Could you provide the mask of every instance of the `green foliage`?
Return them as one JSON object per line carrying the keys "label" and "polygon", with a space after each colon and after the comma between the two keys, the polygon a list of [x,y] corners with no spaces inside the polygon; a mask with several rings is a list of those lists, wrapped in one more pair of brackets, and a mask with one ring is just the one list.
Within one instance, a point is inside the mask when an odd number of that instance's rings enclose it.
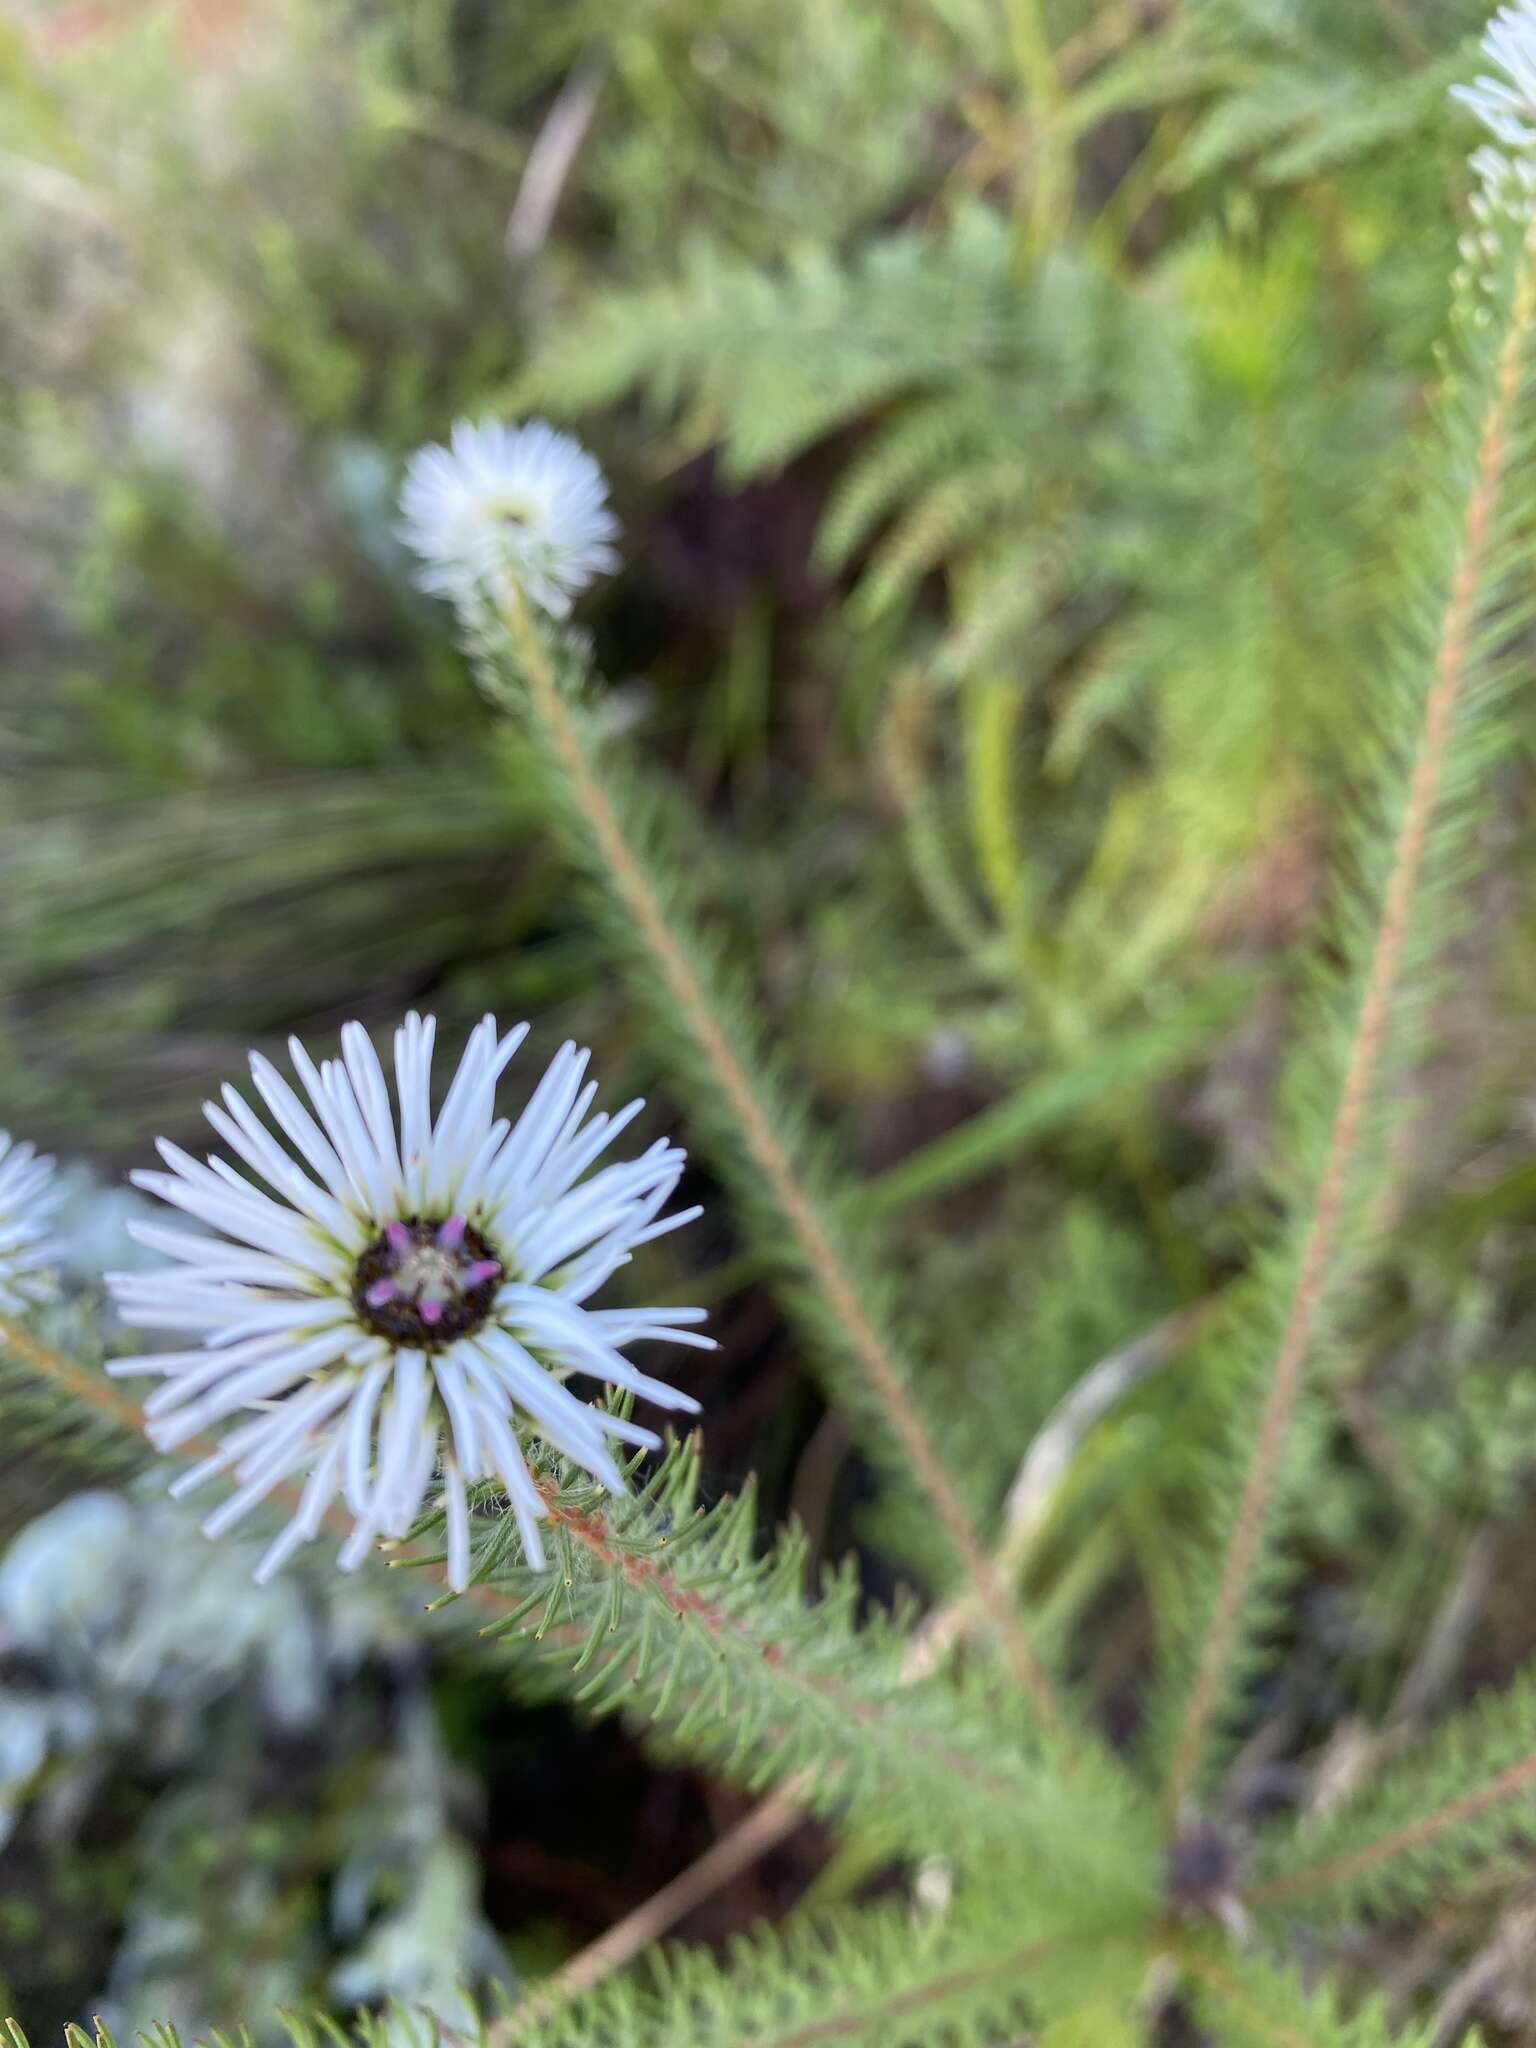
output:
{"label": "green foliage", "polygon": [[[1353,2009],[1331,1991],[1305,1988],[1295,1972],[1277,1968],[1257,1955],[1193,1957],[1193,1976],[1202,1989],[1202,2017],[1222,2029],[1220,2038],[1238,2048],[1296,2048],[1296,2044],[1328,2043],[1331,2048],[1432,2048],[1434,2028],[1405,2027],[1393,2020],[1388,1999],[1374,1996]],[[1476,2032],[1463,2037],[1465,2048],[1480,2048]]]}
{"label": "green foliage", "polygon": [[1485,1870],[1495,1852],[1523,1833],[1530,1823],[1524,1794],[1536,1770],[1536,1679],[1528,1672],[1502,1693],[1476,1702],[1383,1768],[1357,1797],[1346,1801],[1304,1834],[1269,1850],[1260,1884],[1282,1910],[1295,1910],[1290,1901],[1307,1901],[1303,1910],[1316,1911],[1322,1901],[1353,1910],[1391,1910],[1403,1901],[1450,1896],[1458,1882]]}
{"label": "green foliage", "polygon": [[[462,2026],[446,2023],[421,2007],[394,2000],[378,2013],[359,2012],[342,2025],[327,2016],[285,2012],[276,2015],[283,2041],[291,2048],[462,2048],[467,2042],[477,2048],[490,2039],[486,2022],[478,2022],[467,2033]],[[98,2020],[89,2031],[72,2022],[64,2028],[64,2048],[192,2048],[254,2048],[255,2038],[247,2027],[216,2028],[192,2038],[169,2024],[135,2032],[132,2045]],[[15,2048],[33,2048],[28,2035],[12,2020],[8,2035]]]}
{"label": "green foliage", "polygon": [[1124,1905],[1111,1892],[1091,1924],[1068,1932],[1043,1887],[1003,1907],[999,1887],[983,1884],[961,1890],[947,1908],[924,1919],[889,1909],[805,1924],[786,1940],[747,1940],[736,1946],[725,1970],[701,1952],[673,1951],[657,1968],[654,1985],[621,1985],[575,2003],[548,2020],[515,2026],[512,2040],[562,2048],[597,2038],[707,2048],[746,2040],[765,2048],[847,2039],[863,2044],[924,2038],[979,2045],[1010,2037],[1026,2014],[1070,2012],[1079,1998],[1080,1968],[1073,1968],[1072,1951],[1085,1943],[1111,1999],[1133,1997],[1140,1957],[1116,1911]]}
{"label": "green foliage", "polygon": [[[1237,1396],[1231,1457],[1208,1480],[1218,1537],[1211,1557],[1229,1559],[1258,1499],[1244,1485],[1272,1457],[1252,1564],[1262,1579],[1274,1549],[1273,1496],[1299,1487],[1308,1465],[1308,1433],[1266,1450],[1263,1435],[1277,1367],[1304,1315],[1308,1347],[1326,1348],[1336,1332],[1335,1306],[1369,1246],[1370,1203],[1389,1164],[1390,1112],[1402,1108],[1398,1082],[1424,1054],[1427,993],[1458,909],[1449,884],[1461,878],[1491,773],[1513,744],[1507,704],[1527,665],[1517,637],[1530,612],[1524,561],[1536,517],[1536,496],[1524,457],[1532,371],[1530,251],[1526,223],[1499,216],[1472,271],[1460,280],[1458,357],[1446,380],[1434,440],[1425,452],[1423,495],[1404,537],[1404,559],[1384,658],[1371,673],[1369,741],[1340,859],[1341,885],[1309,995],[1308,1024],[1285,1079],[1275,1192],[1285,1220],[1256,1253],[1245,1318],[1234,1332],[1229,1386]],[[1221,1624],[1213,1573],[1196,1598],[1195,1640]],[[1272,1623],[1274,1609],[1262,1598],[1246,1614],[1250,1641]],[[1238,1654],[1224,1677],[1235,1692],[1250,1669]]]}
{"label": "green foliage", "polygon": [[[622,747],[607,743],[591,702],[593,678],[585,642],[571,634],[537,657],[556,664],[549,677],[564,710],[575,758],[527,685],[524,646],[488,611],[473,622],[471,652],[491,702],[523,719],[540,752],[548,813],[590,889],[590,900],[610,946],[625,962],[663,1055],[690,1073],[699,1123],[716,1169],[731,1187],[753,1249],[773,1270],[838,1394],[862,1416],[900,1483],[899,1421],[892,1413],[891,1381],[906,1404],[918,1400],[918,1379],[897,1338],[892,1288],[876,1262],[852,1190],[839,1177],[832,1154],[755,1027],[749,990],[701,922],[691,876],[708,866],[693,855],[698,838],[679,801],[638,773]],[[617,860],[605,819],[612,815],[623,849]]]}
{"label": "green foliage", "polygon": [[1139,1803],[1119,1773],[1088,1759],[1065,1776],[1022,1722],[1017,1706],[976,1683],[908,1682],[902,1668],[905,1631],[875,1621],[859,1628],[859,1588],[851,1570],[830,1574],[813,1603],[805,1600],[805,1548],[793,1532],[767,1553],[758,1549],[751,1493],[707,1509],[698,1503],[699,1453],[684,1446],[667,1461],[634,1503],[610,1503],[591,1485],[563,1488],[553,1504],[556,1557],[547,1575],[498,1567],[497,1551],[511,1540],[505,1526],[478,1568],[507,1610],[489,1629],[511,1656],[519,1688],[568,1697],[591,1715],[621,1710],[653,1731],[665,1753],[699,1759],[758,1792],[794,1777],[797,1795],[811,1807],[845,1814],[867,1836],[919,1851],[942,1848],[963,1809],[972,1842],[1031,1843],[1051,1858],[1057,1899],[1091,1902],[1103,1881],[1100,1845],[1113,1838],[1121,1880],[1152,1898],[1155,1851]]}
{"label": "green foliage", "polygon": [[[409,6],[336,14],[291,0],[259,23],[155,19],[0,34],[11,212],[2,222],[6,590],[37,610],[8,687],[0,803],[5,1120],[134,1157],[248,1041],[355,1011],[553,1009],[653,1082],[708,1181],[719,1267],[677,1288],[721,1302],[726,1364],[705,1437],[636,1464],[620,1503],[529,1445],[550,1509],[550,1567],[531,1573],[494,1490],[476,1500],[477,1583],[424,1629],[413,1569],[382,1576],[389,1618],[328,1636],[400,1681],[380,1721],[326,1726],[313,1830],[263,1824],[264,1772],[300,1805],[314,1780],[250,1731],[244,1608],[141,1508],[145,1598],[91,1610],[90,1655],[154,1670],[183,1600],[218,1598],[239,1654],[193,1658],[219,1771],[143,1719],[82,1747],[56,1643],[0,1678],[48,1744],[0,1804],[43,1903],[0,1935],[113,1919],[69,1993],[175,1957],[188,2006],[149,2048],[924,2044],[1128,2048],[1202,2027],[1220,2043],[1361,2048],[1445,2038],[1414,1983],[1390,2012],[1374,1991],[1383,1947],[1423,1933],[1437,1986],[1487,1941],[1474,1886],[1514,1893],[1536,1748],[1527,1597],[1515,1572],[1472,1676],[1502,1681],[1422,1735],[1353,1733],[1427,1637],[1461,1693],[1454,1557],[1488,1536],[1528,1549],[1529,1137],[1504,1106],[1528,1083],[1521,1016],[1534,936],[1496,884],[1529,863],[1531,539],[1530,249],[1477,221],[1439,359],[1468,128],[1444,90],[1471,70],[1482,0],[1200,0],[1176,9],[949,0]],[[806,1907],[721,1949],[657,1947],[583,1996],[543,1995],[563,1935],[516,1929],[530,1994],[495,2021],[456,1986],[485,1979],[476,1867],[426,1684],[448,1724],[474,1719],[493,1775],[517,1742],[476,1690],[636,1737],[649,1765],[724,1798],[777,1791],[838,1841]],[[488,610],[463,624],[485,711],[390,535],[397,458],[455,415],[500,405],[577,420],[603,447],[629,534],[629,570],[586,636]],[[0,1333],[0,1455],[7,1536],[73,1484],[128,1484],[146,1454],[100,1371],[99,1305],[89,1284],[46,1321]],[[1080,1439],[1070,1397],[1182,1306],[1220,1301],[1200,1340],[1128,1375]],[[539,248],[506,241],[522,175],[578,106],[580,134]],[[997,1536],[1038,1682],[1019,1693],[974,1533]],[[1062,1462],[1021,1543],[995,1519],[1041,1439]],[[52,1851],[71,1797],[112,1840],[78,1865]],[[929,1663],[909,1573],[953,1632]],[[394,1562],[427,1565],[444,1537],[430,1515]],[[251,2023],[209,2032],[203,2007],[226,1994]],[[219,1896],[224,1951],[202,1957],[207,1892]]]}
{"label": "green foliage", "polygon": [[[137,1432],[118,1415],[96,1411],[40,1375],[27,1330],[0,1319],[0,1426],[3,1430],[3,1465],[7,1495],[7,1522],[13,1526],[17,1506],[46,1467],[56,1479],[59,1469],[85,1481],[120,1477],[144,1466],[149,1454]],[[53,1311],[43,1322],[48,1336],[67,1350],[70,1365],[87,1385],[101,1370],[100,1330],[94,1309],[82,1306]]]}

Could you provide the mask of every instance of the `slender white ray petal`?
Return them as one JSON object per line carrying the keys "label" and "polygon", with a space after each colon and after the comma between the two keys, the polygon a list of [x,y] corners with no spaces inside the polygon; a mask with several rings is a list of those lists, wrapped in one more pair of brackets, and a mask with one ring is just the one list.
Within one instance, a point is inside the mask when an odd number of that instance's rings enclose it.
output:
{"label": "slender white ray petal", "polygon": [[452,429],[448,448],[433,443],[418,450],[408,465],[400,496],[400,537],[421,560],[416,579],[424,590],[465,603],[480,593],[498,594],[509,577],[532,604],[558,617],[569,612],[572,597],[598,574],[616,567],[618,524],[608,507],[606,485],[599,465],[575,440],[537,419],[515,427],[498,422],[459,420]]}
{"label": "slender white ray petal", "polygon": [[298,1548],[317,1534],[336,1489],[342,1452],[342,1439],[339,1432],[329,1443],[305,1486],[297,1513],[264,1554],[253,1575],[258,1584],[267,1583]]}
{"label": "slender white ray petal", "polygon": [[446,1519],[447,1553],[447,1577],[450,1588],[459,1593],[465,1591],[470,1581],[471,1565],[470,1522],[462,1475],[456,1461],[450,1456],[445,1462],[443,1495]]}
{"label": "slender white ray petal", "polygon": [[517,1440],[500,1413],[484,1406],[481,1412],[482,1424],[490,1439],[496,1470],[508,1489],[509,1500],[518,1523],[527,1562],[535,1570],[544,1569],[546,1560],[538,1523],[548,1510],[533,1483]]}
{"label": "slender white ray petal", "polygon": [[242,1158],[274,1188],[322,1229],[346,1244],[353,1241],[354,1219],[332,1193],[314,1184],[264,1127],[237,1091],[227,1084],[221,1091],[225,1108],[206,1102],[203,1109],[211,1125]]}
{"label": "slender white ray petal", "polygon": [[371,1140],[384,1164],[393,1190],[401,1198],[404,1191],[391,1107],[382,1069],[371,1041],[359,1023],[349,1023],[343,1027],[341,1035],[344,1059]]}
{"label": "slender white ray petal", "polygon": [[480,1431],[473,1402],[465,1383],[462,1362],[466,1347],[460,1346],[435,1361],[437,1389],[447,1411],[457,1461],[466,1473],[475,1477],[485,1470]]}
{"label": "slender white ray petal", "polygon": [[53,1297],[56,1290],[53,1274],[61,1249],[50,1233],[55,1213],[64,1195],[54,1180],[54,1159],[37,1153],[29,1141],[15,1142],[8,1133],[0,1129],[0,1306],[9,1314],[21,1314]]}
{"label": "slender white ray petal", "polygon": [[[405,1536],[435,1496],[446,1516],[449,1584],[460,1591],[474,1574],[469,1485],[484,1480],[505,1489],[530,1568],[544,1568],[544,1503],[514,1423],[615,1493],[625,1487],[614,1444],[657,1448],[653,1430],[580,1399],[563,1382],[577,1370],[674,1410],[696,1408],[693,1398],[636,1370],[622,1348],[640,1340],[707,1348],[696,1309],[586,1309],[582,1304],[640,1243],[668,1226],[661,1213],[684,1167],[683,1152],[661,1139],[634,1160],[597,1165],[642,1108],[598,1111],[585,1049],[562,1045],[515,1120],[496,1116],[497,1083],[527,1031],[501,1032],[490,1015],[475,1025],[434,1121],[430,1075],[436,1022],[412,1012],[393,1035],[393,1100],[385,1068],[360,1024],[343,1027],[340,1058],[315,1062],[296,1039],[289,1047],[298,1089],[255,1053],[251,1077],[270,1124],[230,1085],[204,1111],[229,1154],[200,1160],[167,1141],[158,1146],[166,1170],[137,1172],[135,1182],[201,1226],[201,1231],[137,1223],[137,1241],[166,1258],[163,1267],[108,1276],[124,1323],[188,1335],[185,1347],[113,1360],[108,1372],[159,1378],[144,1404],[151,1439],[165,1452],[197,1448],[174,1490],[187,1493],[223,1475],[234,1485],[204,1524],[217,1535],[302,1478],[299,1507],[258,1568],[267,1578],[331,1516],[344,1522],[340,1566],[355,1570],[381,1540]],[[38,1169],[26,1151],[0,1144],[0,1186],[31,1187]],[[7,1245],[26,1231],[0,1204],[0,1287]]]}
{"label": "slender white ray petal", "polygon": [[411,1012],[395,1036],[396,1081],[400,1105],[401,1147],[407,1206],[414,1211],[420,1209],[431,1133],[430,1102],[430,1063],[435,1034],[435,1019]]}
{"label": "slender white ray petal", "polygon": [[351,1402],[344,1424],[345,1448],[342,1483],[347,1504],[356,1517],[366,1513],[371,1493],[375,1415],[380,1397],[392,1371],[392,1359],[386,1359],[368,1367]]}
{"label": "slender white ray petal", "polygon": [[623,1482],[595,1419],[596,1413],[535,1364],[519,1344],[504,1332],[488,1331],[473,1357],[466,1359],[466,1370],[493,1402],[510,1392],[550,1444],[585,1468],[615,1492],[623,1492]]}
{"label": "slender white ray petal", "polygon": [[[132,1218],[125,1225],[128,1236],[148,1249],[159,1251],[195,1270],[199,1278],[259,1286],[284,1288],[304,1284],[307,1276],[289,1261],[232,1244],[220,1238],[179,1231]],[[337,1281],[350,1272],[350,1263],[337,1255],[332,1267]]]}
{"label": "slender white ray petal", "polygon": [[1474,112],[1500,143],[1515,151],[1529,151],[1536,142],[1536,0],[1510,0],[1491,20],[1482,40],[1483,54],[1503,73],[1503,77],[1480,76],[1473,84],[1452,86],[1450,94]]}

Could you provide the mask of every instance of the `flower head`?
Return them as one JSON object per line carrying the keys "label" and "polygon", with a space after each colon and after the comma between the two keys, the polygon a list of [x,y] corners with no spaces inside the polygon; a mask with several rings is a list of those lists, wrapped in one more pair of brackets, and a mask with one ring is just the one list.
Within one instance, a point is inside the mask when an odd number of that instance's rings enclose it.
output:
{"label": "flower head", "polygon": [[401,493],[401,538],[423,561],[417,580],[428,591],[462,601],[510,577],[530,602],[559,618],[569,613],[572,597],[598,574],[616,568],[618,523],[608,507],[605,479],[597,462],[575,440],[537,419],[514,428],[498,422],[458,421],[451,430],[449,447],[431,443],[410,459]]}
{"label": "flower head", "polygon": [[1490,22],[1481,44],[1486,57],[1504,73],[1503,78],[1482,76],[1473,85],[1452,87],[1452,96],[1470,108],[1501,143],[1521,150],[1536,143],[1536,0],[1511,0]]}
{"label": "flower head", "polygon": [[50,1270],[60,1248],[49,1236],[50,1220],[63,1199],[63,1190],[54,1185],[54,1160],[37,1154],[30,1142],[14,1143],[8,1133],[0,1129],[0,1310],[14,1314],[50,1297],[54,1291]]}
{"label": "flower head", "polygon": [[304,1479],[296,1513],[257,1566],[264,1580],[343,1502],[354,1522],[338,1562],[353,1570],[381,1537],[406,1534],[441,1465],[450,1585],[462,1591],[471,1573],[466,1481],[486,1476],[505,1486],[531,1565],[544,1563],[538,1523],[546,1511],[512,1426],[514,1415],[616,1493],[625,1485],[608,1439],[654,1448],[653,1433],[580,1399],[563,1382],[575,1372],[630,1390],[667,1409],[697,1410],[693,1399],[637,1371],[621,1347],[652,1338],[710,1348],[699,1309],[589,1309],[587,1301],[638,1245],[692,1219],[697,1209],[660,1218],[685,1162],[683,1152],[660,1140],[638,1158],[589,1171],[643,1105],[590,1115],[596,1084],[584,1079],[589,1054],[565,1044],[514,1123],[495,1116],[495,1085],[528,1027],[501,1036],[489,1015],[474,1030],[434,1122],[429,1102],[435,1020],[410,1014],[394,1037],[398,1120],[380,1062],[361,1024],[343,1027],[341,1059],[316,1066],[296,1038],[288,1048],[308,1102],[258,1053],[249,1059],[255,1088],[291,1152],[232,1086],[204,1110],[213,1129],[265,1189],[216,1156],[201,1163],[165,1140],[157,1146],[169,1172],[136,1172],[135,1182],[221,1236],[133,1223],[133,1235],[175,1263],[108,1278],[127,1323],[189,1334],[189,1347],[114,1361],[110,1372],[164,1376],[145,1404],[151,1441],[170,1451],[234,1422],[212,1452],[173,1484],[180,1495],[229,1470],[238,1487],[202,1525],[220,1535],[283,1482]]}

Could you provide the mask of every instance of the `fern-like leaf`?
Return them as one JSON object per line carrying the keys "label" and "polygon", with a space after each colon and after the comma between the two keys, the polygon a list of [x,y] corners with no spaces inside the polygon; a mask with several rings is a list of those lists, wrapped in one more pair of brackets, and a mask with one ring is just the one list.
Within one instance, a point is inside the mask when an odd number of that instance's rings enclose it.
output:
{"label": "fern-like leaf", "polygon": [[1310,1364],[1335,1328],[1341,1285],[1365,1250],[1366,1199],[1381,1162],[1388,1084],[1420,1051],[1426,990],[1444,937],[1447,894],[1504,730],[1497,711],[1528,666],[1516,635],[1530,613],[1523,565],[1536,517],[1529,400],[1536,315],[1536,228],[1504,211],[1502,189],[1476,273],[1462,281],[1459,364],[1442,397],[1437,439],[1426,449],[1427,491],[1409,536],[1393,643],[1372,685],[1377,734],[1342,860],[1343,885],[1316,978],[1312,1024],[1290,1073],[1279,1195],[1288,1220],[1262,1251],[1232,1370],[1238,1393],[1230,1462],[1211,1482],[1220,1560],[1198,1595],[1198,1645],[1170,1770],[1170,1802],[1177,1808],[1199,1783],[1211,1734],[1251,1666],[1251,1645],[1275,1613],[1278,1509],[1299,1473],[1295,1427]]}

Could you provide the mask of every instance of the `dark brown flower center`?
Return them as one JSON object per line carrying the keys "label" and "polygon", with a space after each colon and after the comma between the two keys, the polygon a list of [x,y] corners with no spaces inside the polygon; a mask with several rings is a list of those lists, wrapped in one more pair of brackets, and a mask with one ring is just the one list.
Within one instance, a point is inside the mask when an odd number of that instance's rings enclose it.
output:
{"label": "dark brown flower center", "polygon": [[353,1305],[362,1325],[398,1347],[435,1352],[485,1324],[505,1272],[489,1241],[459,1214],[440,1219],[414,1216],[391,1221],[357,1259],[352,1292]]}

